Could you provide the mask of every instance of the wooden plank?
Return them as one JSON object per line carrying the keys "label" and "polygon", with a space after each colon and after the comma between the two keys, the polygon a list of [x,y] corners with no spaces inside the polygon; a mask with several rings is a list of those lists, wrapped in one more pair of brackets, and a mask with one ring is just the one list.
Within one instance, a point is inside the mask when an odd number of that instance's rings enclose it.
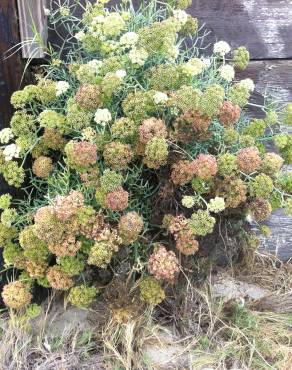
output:
{"label": "wooden plank", "polygon": [[[18,4],[19,20],[19,26],[20,30],[21,40],[23,44],[22,50],[22,54],[23,58],[43,58],[45,54],[44,51],[46,47],[47,41],[47,21],[46,16],[44,11],[46,3],[46,0],[17,0]],[[37,31],[37,35],[35,34]]]}
{"label": "wooden plank", "polygon": [[255,82],[256,86],[255,92],[253,95],[253,100],[259,102],[262,100],[261,96],[266,90],[272,90],[276,91],[278,98],[284,103],[292,102],[292,60],[265,60],[263,61],[251,61],[248,68],[244,71],[239,73],[238,72],[236,77],[241,79],[244,78],[251,78]]}
{"label": "wooden plank", "polygon": [[204,23],[211,33],[205,42],[214,42],[214,40],[225,40],[233,47],[244,45],[249,49],[252,59],[292,58],[292,44],[291,40],[292,28],[292,7],[291,0],[193,0],[193,3],[188,10],[192,15],[197,17],[201,24]]}
{"label": "wooden plank", "polygon": [[273,212],[270,218],[264,223],[270,228],[272,233],[270,237],[268,238],[261,237],[261,244],[259,250],[262,252],[267,252],[276,256],[283,261],[287,261],[292,258],[292,216],[289,217],[284,214],[283,210],[280,209]]}
{"label": "wooden plank", "polygon": [[20,53],[15,53],[6,59],[7,56],[12,53],[7,53],[9,49],[10,49],[19,43],[19,37],[16,7],[16,3],[15,0],[1,0],[0,13],[0,91],[0,129],[8,126],[12,113],[12,107],[10,104],[10,98],[13,92],[19,89],[21,80],[22,73]]}

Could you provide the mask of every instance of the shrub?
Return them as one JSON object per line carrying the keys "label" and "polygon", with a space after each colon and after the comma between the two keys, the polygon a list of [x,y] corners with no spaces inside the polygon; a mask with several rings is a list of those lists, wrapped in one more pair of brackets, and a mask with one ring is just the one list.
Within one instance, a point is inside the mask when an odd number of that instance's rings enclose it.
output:
{"label": "shrub", "polygon": [[[138,10],[134,10],[123,1],[114,11],[107,11],[104,0],[87,6],[81,23],[68,12],[57,19],[51,16],[55,27],[60,22],[70,22],[70,30],[75,36],[75,42],[70,41],[68,55],[55,52],[37,83],[14,93],[10,99],[16,110],[11,122],[11,128],[0,131],[0,172],[10,185],[20,187],[26,178],[25,192],[33,195],[19,201],[6,194],[0,198],[1,217],[0,240],[6,264],[22,271],[18,281],[5,285],[2,296],[8,307],[19,309],[30,303],[33,284],[68,292],[68,301],[75,305],[88,306],[96,296],[105,268],[110,276],[117,274],[121,265],[125,266],[133,287],[141,276],[140,291],[142,301],[152,305],[160,303],[165,296],[163,285],[175,282],[186,261],[191,264],[207,238],[216,232],[217,223],[230,214],[237,214],[236,218],[228,218],[231,226],[239,220],[246,233],[245,215],[250,214],[257,223],[268,218],[272,208],[286,206],[287,213],[291,211],[291,177],[279,175],[283,163],[291,162],[292,135],[280,132],[278,104],[261,107],[266,113],[266,119],[251,119],[244,113],[255,84],[250,79],[234,82],[234,68],[245,69],[249,59],[249,52],[243,46],[234,50],[223,40],[215,44],[213,53],[208,60],[197,46],[187,49],[183,46],[191,42],[196,45],[198,22],[183,10],[191,1],[150,1],[150,7],[144,1]],[[266,153],[263,143],[275,139],[280,154]],[[284,123],[291,125],[291,103],[284,111]],[[266,134],[266,128],[273,125],[275,129]],[[24,285],[24,275],[30,283]],[[32,170],[26,169],[32,162]]]}

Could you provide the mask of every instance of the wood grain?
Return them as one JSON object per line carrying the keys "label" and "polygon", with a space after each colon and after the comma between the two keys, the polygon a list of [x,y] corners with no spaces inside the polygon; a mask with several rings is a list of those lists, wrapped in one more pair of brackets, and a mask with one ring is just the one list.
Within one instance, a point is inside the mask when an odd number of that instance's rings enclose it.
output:
{"label": "wood grain", "polygon": [[292,30],[292,7],[291,0],[193,0],[193,3],[188,10],[192,15],[197,17],[202,25],[203,22],[206,28],[210,30],[211,34],[206,41],[211,42],[215,40],[224,40],[231,44],[232,47],[243,45],[247,47],[251,54],[251,59],[265,59],[292,58],[292,44],[291,40]]}
{"label": "wood grain", "polygon": [[277,256],[281,261],[287,261],[292,258],[292,216],[289,217],[284,214],[283,210],[280,209],[273,212],[270,218],[264,223],[271,228],[272,235],[268,238],[261,237],[261,245],[259,249],[260,251],[269,253]]}
{"label": "wood grain", "polygon": [[[45,15],[44,10],[46,4],[46,0],[17,0],[18,5],[19,21],[19,26],[21,38],[21,42],[23,43],[22,52],[22,58],[43,58],[45,54],[44,49],[46,48],[47,38],[47,20]],[[37,32],[37,35],[34,33]]]}
{"label": "wood grain", "polygon": [[237,78],[241,79],[244,78],[250,78],[254,81],[256,85],[255,94],[253,95],[253,99],[258,101],[262,100],[261,96],[266,91],[274,91],[279,99],[284,103],[292,102],[292,60],[264,60],[262,61],[251,61],[247,69],[243,72],[237,73]]}

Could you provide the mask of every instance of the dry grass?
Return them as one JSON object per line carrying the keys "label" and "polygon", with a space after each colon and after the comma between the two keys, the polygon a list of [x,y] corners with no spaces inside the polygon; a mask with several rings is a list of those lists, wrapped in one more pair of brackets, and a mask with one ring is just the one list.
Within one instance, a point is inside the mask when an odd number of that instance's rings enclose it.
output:
{"label": "dry grass", "polygon": [[[92,370],[96,369],[117,370],[199,369],[208,368],[223,370],[227,369],[264,370],[290,370],[292,359],[292,338],[291,271],[288,265],[281,263],[274,258],[256,254],[252,265],[247,269],[233,269],[227,272],[236,279],[250,283],[256,283],[265,289],[269,288],[271,294],[257,301],[247,300],[232,300],[225,303],[212,295],[211,277],[199,287],[186,276],[177,288],[171,288],[167,300],[159,307],[154,310],[148,309],[140,311],[132,306],[111,308],[111,318],[105,312],[97,327],[98,316],[95,309],[95,325],[90,330],[66,329],[59,335],[54,335],[46,328],[51,326],[51,320],[45,315],[43,324],[37,335],[13,318],[9,321],[3,318],[1,322],[0,369],[7,370]],[[56,305],[51,306],[53,313]]]}
{"label": "dry grass", "polygon": [[101,361],[101,357],[97,350],[96,344],[92,337],[92,333],[69,330],[65,331],[59,336],[51,336],[46,335],[35,338],[27,329],[18,326],[4,319],[1,324],[2,336],[0,344],[0,368],[4,370],[79,370],[83,369],[94,370],[105,369]]}

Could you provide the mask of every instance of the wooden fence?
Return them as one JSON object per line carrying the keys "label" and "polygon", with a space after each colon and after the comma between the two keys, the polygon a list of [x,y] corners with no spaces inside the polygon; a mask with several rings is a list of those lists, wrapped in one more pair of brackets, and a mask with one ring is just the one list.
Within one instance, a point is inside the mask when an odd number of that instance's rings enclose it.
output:
{"label": "wooden fence", "polygon": [[[259,102],[262,98],[261,94],[266,87],[276,88],[283,102],[292,101],[292,7],[291,0],[194,0],[188,11],[199,19],[201,23],[205,23],[205,27],[211,31],[208,37],[208,41],[225,40],[234,47],[244,45],[249,49],[251,56],[250,67],[237,77],[250,77],[256,82],[256,89],[252,99]],[[43,58],[43,47],[35,43],[31,45],[27,45],[8,59],[3,59],[6,51],[20,42],[32,37],[32,25],[40,32],[43,44],[47,41],[46,19],[44,11],[45,1],[51,2],[54,0],[1,0],[0,17],[0,129],[8,125],[12,110],[9,102],[11,94],[20,87],[21,81],[23,59],[31,57]],[[280,256],[284,259],[292,256],[292,221],[283,216],[280,211],[274,214],[269,222],[274,232],[267,247],[271,249],[277,248]],[[50,31],[48,42],[56,42],[57,35]],[[60,4],[66,0],[58,0]],[[2,181],[1,187],[3,191],[4,186]],[[136,5],[139,0],[133,0]]]}

